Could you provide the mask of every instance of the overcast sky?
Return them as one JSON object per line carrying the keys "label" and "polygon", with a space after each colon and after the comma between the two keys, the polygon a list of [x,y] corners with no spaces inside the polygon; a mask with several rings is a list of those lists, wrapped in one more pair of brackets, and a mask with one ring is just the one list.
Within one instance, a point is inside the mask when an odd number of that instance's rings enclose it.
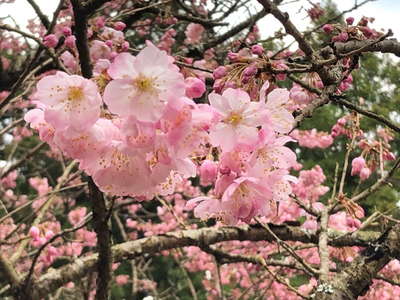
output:
{"label": "overcast sky", "polygon": [[[376,18],[373,28],[380,29],[392,29],[396,38],[400,39],[400,0],[378,0],[367,3],[356,11],[350,14],[357,19],[363,16],[372,16]],[[12,4],[1,4],[0,17],[11,15],[21,27],[26,26],[28,19],[35,17],[35,13],[26,0],[17,0]],[[303,9],[299,14],[300,3],[305,4],[305,7],[310,7],[305,0],[282,6],[282,10],[288,12],[292,19],[299,29],[303,29],[307,27],[309,20],[306,16],[306,13]],[[261,32],[263,37],[267,37],[279,28],[279,23],[271,16],[267,16],[259,22]],[[35,0],[46,14],[51,15],[59,2],[55,0]],[[334,0],[340,10],[345,10],[351,8],[356,1],[354,0]],[[359,4],[363,0],[358,0]],[[317,0],[313,2],[319,2]]]}

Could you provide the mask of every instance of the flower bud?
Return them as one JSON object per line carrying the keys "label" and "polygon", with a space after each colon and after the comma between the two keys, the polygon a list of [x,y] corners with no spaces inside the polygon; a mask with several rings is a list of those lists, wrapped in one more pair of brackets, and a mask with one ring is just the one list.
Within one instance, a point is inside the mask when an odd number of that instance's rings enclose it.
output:
{"label": "flower bud", "polygon": [[64,40],[64,45],[69,48],[73,48],[75,47],[76,37],[73,35],[66,37],[65,42]]}
{"label": "flower bud", "polygon": [[120,31],[124,30],[126,28],[126,24],[122,22],[118,21],[119,22],[114,23],[114,29]]}
{"label": "flower bud", "polygon": [[341,125],[339,126],[344,126],[346,123],[346,119],[345,118],[341,118],[337,120],[337,124]]}
{"label": "flower bud", "polygon": [[360,178],[362,181],[367,179],[371,174],[371,170],[367,167],[364,167],[360,172]]}
{"label": "flower bud", "polygon": [[251,65],[247,67],[246,67],[243,72],[243,75],[247,77],[251,77],[255,75],[256,75],[258,70],[256,66],[252,65]]}
{"label": "flower bud", "polygon": [[354,18],[352,17],[348,17],[347,19],[346,17],[346,22],[348,25],[352,25],[354,22]]}
{"label": "flower bud", "polygon": [[40,231],[38,227],[34,226],[32,226],[29,231],[29,235],[34,239],[36,240],[39,236],[40,235]]}
{"label": "flower bud", "polygon": [[52,230],[48,230],[47,232],[46,230],[45,237],[48,241],[50,239],[54,236],[54,232]]}
{"label": "flower bud", "polygon": [[206,90],[206,89],[205,85],[203,81],[195,77],[189,77],[185,79],[186,89],[186,96],[190,98],[198,98],[202,96]]}
{"label": "flower bud", "polygon": [[364,169],[369,169],[367,168],[366,167],[366,163],[363,157],[359,156],[359,157],[354,158],[352,162],[352,169],[351,174],[352,176],[359,173]]}
{"label": "flower bud", "polygon": [[226,67],[222,66],[220,66],[213,71],[213,75],[214,79],[220,79],[225,76],[226,76],[227,72],[227,71]]}
{"label": "flower bud", "polygon": [[111,40],[106,40],[105,43],[109,48],[112,48],[113,44],[113,41]]}
{"label": "flower bud", "polygon": [[333,32],[334,28],[331,24],[326,24],[321,28],[323,29],[325,33],[329,34]]}
{"label": "flower bud", "polygon": [[62,31],[63,35],[67,37],[68,36],[72,35],[72,31],[70,27],[64,26],[62,29]]}
{"label": "flower bud", "polygon": [[239,59],[239,55],[238,53],[230,52],[227,54],[228,59],[233,62],[237,61]]}
{"label": "flower bud", "polygon": [[254,45],[251,47],[251,51],[253,54],[261,56],[263,54],[264,50],[264,48],[260,45]]}
{"label": "flower bud", "polygon": [[58,43],[58,39],[56,35],[52,34],[48,34],[50,35],[45,36],[43,40],[43,44],[47,47],[52,48],[56,47]]}
{"label": "flower bud", "polygon": [[205,160],[202,164],[199,169],[200,175],[200,183],[202,186],[206,186],[214,183],[217,177],[218,170],[218,166],[216,162],[209,160]]}

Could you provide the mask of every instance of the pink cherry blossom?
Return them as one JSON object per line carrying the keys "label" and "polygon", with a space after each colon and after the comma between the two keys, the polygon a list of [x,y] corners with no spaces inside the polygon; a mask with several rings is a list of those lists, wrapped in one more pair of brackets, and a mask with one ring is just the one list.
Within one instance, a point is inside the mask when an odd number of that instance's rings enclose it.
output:
{"label": "pink cherry blossom", "polygon": [[288,133],[292,129],[294,122],[294,118],[285,106],[288,102],[290,97],[290,93],[287,89],[277,88],[275,89],[267,95],[267,100],[265,100],[265,93],[269,86],[268,80],[263,86],[260,91],[260,102],[268,112],[268,123],[266,126],[267,129],[271,129],[277,132],[282,133]]}
{"label": "pink cherry blossom", "polygon": [[69,75],[63,72],[58,72],[54,75],[46,76],[39,81],[37,85],[37,91],[35,95],[36,100],[45,105],[44,116],[45,120],[51,125],[59,130],[70,128],[77,130],[83,130],[91,127],[100,116],[100,106],[102,102],[95,83],[78,75]]}
{"label": "pink cherry blossom", "polygon": [[186,37],[185,43],[190,44],[192,44],[200,42],[202,35],[204,31],[204,27],[202,25],[194,23],[190,23],[187,27],[185,31]]}
{"label": "pink cherry blossom", "polygon": [[211,105],[220,115],[220,121],[210,131],[210,137],[211,143],[215,146],[220,146],[225,151],[230,151],[238,144],[244,144],[251,145],[257,142],[258,138],[258,131],[257,126],[263,125],[264,121],[262,108],[258,102],[251,102],[248,94],[242,90],[229,88],[221,95],[215,93],[209,94],[209,100]]}
{"label": "pink cherry blossom", "polygon": [[185,79],[186,89],[186,96],[192,98],[199,98],[203,95],[206,90],[205,83],[200,79],[193,77],[189,77]]}
{"label": "pink cherry blossom", "polygon": [[[162,111],[170,97],[179,97],[184,95],[185,87],[183,77],[179,72],[177,67],[173,64],[172,59],[164,52],[156,48],[153,44],[149,43],[147,47],[140,52],[135,58],[127,54],[119,54],[124,56],[122,57],[117,56],[116,62],[111,65],[110,70],[110,76],[114,79],[106,87],[104,94],[104,100],[111,112],[124,117],[131,116],[136,117],[139,121],[152,122],[158,121],[162,114]],[[126,61],[128,67],[123,63]]]}

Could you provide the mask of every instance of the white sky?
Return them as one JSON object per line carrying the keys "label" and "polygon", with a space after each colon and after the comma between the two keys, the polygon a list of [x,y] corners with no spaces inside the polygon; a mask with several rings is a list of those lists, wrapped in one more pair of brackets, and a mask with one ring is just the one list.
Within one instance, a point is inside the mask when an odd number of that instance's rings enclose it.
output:
{"label": "white sky", "polygon": [[[400,39],[400,23],[399,19],[400,13],[400,0],[377,0],[366,4],[356,11],[349,14],[357,20],[362,16],[375,17],[374,28],[379,29],[392,29],[396,38]],[[26,0],[17,0],[11,4],[1,4],[0,17],[4,17],[9,15],[13,17],[17,23],[23,28],[26,26],[28,20],[35,17],[35,13]],[[309,24],[309,18],[306,17],[306,13],[304,9],[299,12],[302,4],[307,8],[310,7],[306,0],[282,6],[281,9],[289,13],[292,20],[300,30],[305,29]],[[280,28],[280,24],[270,15],[265,17],[258,23],[263,39],[269,36]],[[55,0],[36,0],[44,13],[51,15],[59,2]],[[351,8],[357,0],[333,0],[337,5],[340,10],[345,10]],[[252,0],[258,8],[260,8],[256,0]],[[315,3],[322,0],[314,0]],[[358,0],[359,4],[363,0]],[[6,23],[12,23],[11,20]]]}

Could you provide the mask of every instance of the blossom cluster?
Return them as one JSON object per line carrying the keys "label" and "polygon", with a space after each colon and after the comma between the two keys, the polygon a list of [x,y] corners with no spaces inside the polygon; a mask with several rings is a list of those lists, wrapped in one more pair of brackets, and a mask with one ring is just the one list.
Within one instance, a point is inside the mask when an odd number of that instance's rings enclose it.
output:
{"label": "blossom cluster", "polygon": [[[198,165],[202,182],[215,183],[213,198],[201,198],[202,202],[194,211],[199,217],[220,216],[228,223],[235,223],[239,220],[249,222],[255,215],[265,215],[276,201],[287,199],[291,191],[290,183],[296,179],[289,175],[289,169],[296,164],[296,156],[285,144],[292,140],[286,135],[292,128],[293,116],[285,107],[290,95],[289,90],[276,88],[266,95],[270,83],[266,80],[259,93],[259,99],[251,99],[248,93],[240,89],[227,88],[220,94],[213,92],[208,97],[210,104],[196,104],[191,98],[201,97],[205,91],[204,82],[200,79],[191,77],[185,78],[168,54],[149,43],[136,57],[125,52],[118,55],[111,61],[99,58],[95,69],[96,81],[58,71],[39,80],[33,101],[38,106],[26,114],[25,119],[33,128],[39,130],[40,138],[70,157],[79,161],[81,169],[91,176],[102,191],[119,196],[144,196],[149,199],[157,194],[166,195],[174,191],[175,184],[184,178],[196,176]],[[189,205],[201,201],[195,198]],[[100,88],[95,82],[102,82]]]}
{"label": "blossom cluster", "polygon": [[188,201],[188,208],[196,206],[194,210],[195,216],[203,218],[214,217],[221,218],[224,222],[234,224],[239,221],[248,222],[255,216],[264,216],[269,214],[277,202],[287,200],[291,192],[290,182],[297,180],[289,174],[289,169],[296,165],[296,154],[284,145],[292,139],[285,134],[291,130],[294,119],[291,114],[284,106],[289,97],[289,92],[285,89],[275,89],[265,97],[265,93],[269,86],[267,82],[261,89],[259,102],[251,101],[249,95],[244,90],[228,88],[221,95],[214,93],[209,95],[210,104],[217,112],[217,122],[210,130],[210,143],[215,147],[219,147],[220,151],[218,163],[211,160],[205,160],[200,168],[201,183],[209,183],[215,181],[215,187],[209,195],[196,198]]}
{"label": "blossom cluster", "polygon": [[196,167],[189,157],[197,150],[206,133],[204,126],[208,111],[204,115],[201,108],[185,96],[185,81],[177,66],[173,64],[173,59],[150,44],[135,57],[127,53],[121,53],[109,65],[103,76],[107,76],[108,83],[102,96],[95,82],[77,75],[71,75],[61,72],[42,78],[37,85],[37,91],[33,98],[38,107],[28,112],[25,117],[32,127],[39,130],[40,137],[54,147],[58,147],[65,154],[79,161],[81,168],[91,175],[102,191],[116,195],[151,196],[157,193],[170,193],[173,189],[175,182],[182,177],[188,177],[196,175]]}

